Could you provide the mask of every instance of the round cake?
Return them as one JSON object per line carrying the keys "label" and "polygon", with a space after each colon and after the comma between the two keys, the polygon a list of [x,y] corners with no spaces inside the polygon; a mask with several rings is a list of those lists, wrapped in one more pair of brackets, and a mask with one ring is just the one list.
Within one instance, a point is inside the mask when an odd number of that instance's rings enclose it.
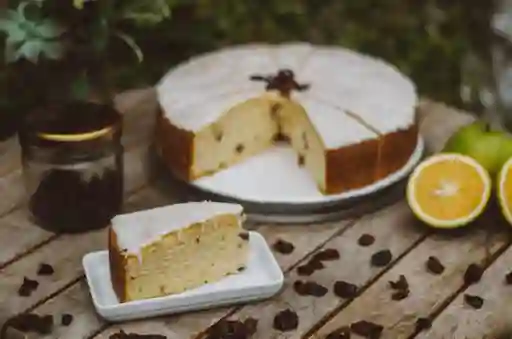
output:
{"label": "round cake", "polygon": [[305,167],[323,194],[337,194],[369,185],[403,168],[416,148],[418,133],[415,116],[417,96],[414,84],[392,66],[380,60],[338,47],[317,46],[306,43],[289,43],[280,45],[251,44],[228,48],[195,57],[172,69],[156,87],[160,108],[155,136],[156,149],[164,162],[177,177],[190,181],[213,174],[266,150],[277,142],[286,142],[297,152],[297,166]]}

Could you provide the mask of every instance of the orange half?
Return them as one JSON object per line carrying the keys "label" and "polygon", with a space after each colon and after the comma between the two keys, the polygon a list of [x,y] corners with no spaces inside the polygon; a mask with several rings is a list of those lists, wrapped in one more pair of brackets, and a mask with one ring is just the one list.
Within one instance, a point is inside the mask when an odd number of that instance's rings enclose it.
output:
{"label": "orange half", "polygon": [[407,201],[414,214],[421,220],[429,225],[439,228],[454,228],[463,226],[474,220],[484,211],[490,196],[492,184],[488,172],[474,159],[464,155],[453,153],[442,153],[430,157],[417,166],[409,178],[407,189]]}
{"label": "orange half", "polygon": [[497,184],[498,184],[497,190],[498,194],[498,200],[503,214],[506,220],[512,225],[512,157],[506,161],[499,173],[498,178]]}

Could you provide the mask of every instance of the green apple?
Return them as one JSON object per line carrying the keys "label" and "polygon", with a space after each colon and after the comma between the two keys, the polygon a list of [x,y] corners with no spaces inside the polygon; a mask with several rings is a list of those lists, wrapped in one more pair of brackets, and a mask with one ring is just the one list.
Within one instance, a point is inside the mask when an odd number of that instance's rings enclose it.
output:
{"label": "green apple", "polygon": [[499,131],[491,130],[486,122],[477,121],[468,125],[462,127],[453,135],[448,140],[443,150],[445,152],[452,152],[466,155],[471,157],[480,163],[489,172],[492,177],[495,177],[503,165],[512,155],[512,139],[507,133]]}

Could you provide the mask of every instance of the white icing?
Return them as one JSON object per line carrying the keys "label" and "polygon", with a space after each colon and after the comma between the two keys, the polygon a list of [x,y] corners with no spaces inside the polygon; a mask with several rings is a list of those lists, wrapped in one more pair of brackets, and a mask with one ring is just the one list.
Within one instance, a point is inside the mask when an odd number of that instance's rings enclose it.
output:
{"label": "white icing", "polygon": [[326,148],[335,148],[361,142],[367,140],[376,138],[377,134],[357,121],[352,117],[346,114],[341,110],[333,106],[315,99],[310,96],[302,95],[299,101],[307,112],[310,120],[321,137]]}
{"label": "white icing", "polygon": [[[363,140],[369,137],[367,128],[355,127],[349,129],[343,126],[357,126],[351,123],[339,125],[333,121],[348,121],[345,112],[353,112],[381,133],[389,133],[410,126],[414,121],[414,115],[417,96],[413,83],[392,66],[378,59],[337,47],[314,46],[307,43],[294,42],[280,45],[269,45],[255,44],[231,47],[194,58],[172,70],[162,80],[157,87],[157,91],[160,103],[167,118],[174,124],[191,131],[195,132],[215,121],[231,107],[247,99],[259,96],[265,92],[265,86],[263,82],[248,80],[251,75],[271,75],[283,68],[290,68],[295,72],[297,83],[308,83],[307,97],[316,99],[314,107],[322,105],[322,112],[317,108],[307,112],[318,127],[327,147],[340,147],[347,139]],[[301,95],[294,91],[291,96],[306,107]],[[352,134],[362,132],[359,138]]]}
{"label": "white icing", "polygon": [[243,212],[243,207],[237,204],[213,202],[190,202],[171,205],[117,216],[112,219],[112,228],[116,235],[119,248],[125,250],[129,253],[139,255],[142,247],[155,241],[164,235],[169,233],[178,231],[179,238],[179,231],[191,225],[191,224],[205,221],[213,217],[224,214],[233,214],[241,216]]}

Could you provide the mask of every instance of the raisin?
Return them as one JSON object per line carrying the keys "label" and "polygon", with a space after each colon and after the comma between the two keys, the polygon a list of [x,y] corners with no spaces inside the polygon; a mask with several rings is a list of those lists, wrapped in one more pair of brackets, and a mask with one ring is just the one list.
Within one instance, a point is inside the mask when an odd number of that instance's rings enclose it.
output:
{"label": "raisin", "polygon": [[330,248],[329,249],[325,249],[321,251],[320,251],[313,256],[313,260],[318,261],[330,261],[339,259],[340,257],[338,250]]}
{"label": "raisin", "polygon": [[223,135],[222,131],[218,130],[214,130],[214,136],[215,140],[219,142],[222,141],[223,137]]}
{"label": "raisin", "polygon": [[391,262],[392,258],[392,253],[388,250],[382,250],[373,254],[371,258],[371,265],[375,267],[382,267],[386,266]]}
{"label": "raisin", "polygon": [[344,281],[336,281],[334,285],[333,290],[335,295],[341,298],[348,299],[354,298],[357,294],[357,286],[354,284],[349,283]]}
{"label": "raisin", "polygon": [[473,263],[469,265],[465,272],[464,277],[464,283],[467,285],[471,285],[476,283],[479,282],[483,274],[483,269],[478,265]]}
{"label": "raisin", "polygon": [[398,279],[395,281],[389,281],[389,284],[392,289],[397,290],[405,290],[409,289],[409,286],[405,276],[404,275],[400,275]]}
{"label": "raisin", "polygon": [[245,148],[243,144],[238,144],[235,149],[236,153],[241,154],[244,150]]}
{"label": "raisin", "polygon": [[[120,330],[120,332],[115,333],[109,336],[109,339],[167,339],[167,336],[155,334],[145,334],[127,333],[122,330]],[[219,337],[214,337],[217,338],[221,338]]]}
{"label": "raisin", "polygon": [[416,320],[415,327],[416,332],[419,332],[430,329],[432,325],[431,321],[429,318],[421,317]]}
{"label": "raisin", "polygon": [[427,261],[426,264],[427,270],[433,274],[438,275],[439,275],[443,273],[445,268],[441,262],[440,263],[439,259],[433,256],[430,256]]}
{"label": "raisin", "polygon": [[350,328],[352,332],[356,334],[367,338],[376,339],[380,338],[381,335],[383,330],[383,326],[370,322],[363,320],[351,324]]}
{"label": "raisin", "polygon": [[297,273],[302,276],[309,276],[317,270],[323,269],[325,267],[323,263],[320,261],[316,260],[312,257],[306,264],[302,265],[297,268]]}
{"label": "raisin", "polygon": [[276,252],[283,254],[289,254],[293,252],[294,250],[294,245],[291,243],[281,239],[279,239],[274,243],[273,248]]}
{"label": "raisin", "polygon": [[358,242],[359,245],[365,247],[372,245],[375,241],[375,237],[369,234],[364,234],[359,237]]}
{"label": "raisin", "polygon": [[484,300],[480,297],[475,295],[465,294],[464,297],[464,301],[470,306],[475,309],[479,309],[483,306]]}
{"label": "raisin", "polygon": [[281,311],[274,317],[273,324],[273,328],[279,331],[284,332],[295,330],[298,326],[299,320],[297,313],[289,309]]}
{"label": "raisin", "polygon": [[300,154],[298,157],[298,165],[300,166],[304,166],[305,162],[305,158],[304,155]]}
{"label": "raisin", "polygon": [[237,270],[239,272],[243,272],[241,271],[245,270],[245,266],[240,266],[242,267],[238,267]]}
{"label": "raisin", "polygon": [[404,299],[408,297],[410,292],[409,289],[401,289],[403,290],[398,290],[393,293],[391,297],[391,299],[395,301],[399,301]]}
{"label": "raisin", "polygon": [[328,289],[321,285],[317,283],[311,281],[307,281],[305,282],[298,280],[300,281],[295,281],[294,285],[294,289],[297,293],[298,294],[302,296],[308,296],[321,297],[326,295],[328,291]]}
{"label": "raisin", "polygon": [[343,327],[341,328],[336,330],[328,334],[325,339],[350,339],[351,336],[350,329],[349,327]]}
{"label": "raisin", "polygon": [[36,290],[39,284],[36,280],[32,280],[26,277],[24,277],[22,285],[21,285],[18,290],[18,294],[19,296],[28,297],[35,290]]}
{"label": "raisin", "polygon": [[512,271],[508,273],[505,276],[505,281],[507,285],[512,285]]}
{"label": "raisin", "polygon": [[69,314],[66,313],[61,316],[61,324],[64,326],[68,326],[72,323],[73,319],[73,316],[70,314]]}
{"label": "raisin", "polygon": [[52,266],[48,264],[44,263],[41,263],[38,269],[37,274],[43,276],[52,275],[54,272],[54,270]]}
{"label": "raisin", "polygon": [[240,233],[238,234],[241,239],[247,241],[249,240],[249,233],[245,232]]}

